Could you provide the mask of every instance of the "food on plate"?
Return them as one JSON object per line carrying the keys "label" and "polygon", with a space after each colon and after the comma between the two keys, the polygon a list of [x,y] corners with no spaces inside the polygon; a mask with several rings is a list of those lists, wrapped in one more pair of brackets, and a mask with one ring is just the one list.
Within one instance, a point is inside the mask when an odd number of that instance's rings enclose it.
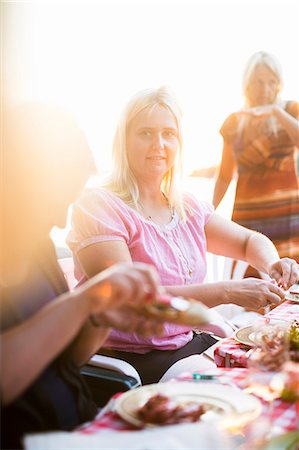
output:
{"label": "food on plate", "polygon": [[280,325],[267,325],[260,330],[254,333],[253,341],[257,346],[257,348],[250,352],[249,356],[252,364],[259,364],[264,370],[271,371],[281,370],[283,364],[288,360],[299,362],[299,322],[295,319],[288,327]]}
{"label": "food on plate", "polygon": [[188,422],[196,422],[206,412],[204,406],[196,402],[190,401],[179,403],[162,394],[157,394],[149,398],[149,399],[143,406],[138,409],[137,414],[139,419],[146,423],[162,425],[167,425]]}
{"label": "food on plate", "polygon": [[299,321],[295,320],[294,321],[291,325],[289,331],[289,345],[290,359],[295,362],[299,362]]}
{"label": "food on plate", "polygon": [[257,345],[257,348],[252,349],[249,354],[250,366],[257,366],[261,369],[267,371],[275,371],[280,370],[282,366],[288,359],[288,341],[286,328],[279,325],[267,325],[259,331],[255,333],[254,340]]}
{"label": "food on plate", "polygon": [[147,316],[161,318],[168,322],[185,325],[193,326],[197,326],[209,323],[211,320],[211,313],[208,307],[207,307],[200,302],[192,299],[187,299],[180,297],[173,297],[165,295],[159,297],[156,301],[138,306],[138,311]]}
{"label": "food on plate", "polygon": [[294,402],[299,400],[299,365],[294,362],[288,361],[283,367],[283,372],[285,376],[284,387],[281,396],[285,401]]}

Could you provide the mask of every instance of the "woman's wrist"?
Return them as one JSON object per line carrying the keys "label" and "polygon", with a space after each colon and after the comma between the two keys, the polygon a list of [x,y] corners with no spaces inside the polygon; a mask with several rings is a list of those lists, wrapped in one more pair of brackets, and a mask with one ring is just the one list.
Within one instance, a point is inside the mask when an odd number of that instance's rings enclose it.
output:
{"label": "woman's wrist", "polygon": [[278,255],[277,258],[272,258],[266,266],[264,272],[270,276],[271,278],[271,274],[273,271],[274,266],[278,263],[279,263],[280,259]]}
{"label": "woman's wrist", "polygon": [[83,301],[87,310],[87,317],[93,314],[96,316],[105,310],[107,306],[107,299],[104,299],[101,293],[101,288],[100,290],[101,283],[95,283],[93,279],[91,279],[86,281],[83,285],[75,289],[74,293],[79,299],[79,301]]}
{"label": "woman's wrist", "polygon": [[225,304],[234,303],[233,298],[232,291],[233,293],[232,286],[233,281],[226,281],[221,283],[222,284],[221,289],[221,293],[222,295],[220,296],[221,300],[221,304]]}

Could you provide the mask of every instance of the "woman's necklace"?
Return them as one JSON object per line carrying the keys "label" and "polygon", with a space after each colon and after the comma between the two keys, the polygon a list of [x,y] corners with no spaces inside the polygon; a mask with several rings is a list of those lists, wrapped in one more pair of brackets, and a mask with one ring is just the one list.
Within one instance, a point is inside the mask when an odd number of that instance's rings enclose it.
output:
{"label": "woman's necklace", "polygon": [[[182,239],[178,241],[172,237],[172,233],[169,232],[164,224],[164,230],[162,227],[161,230],[167,240],[169,245],[173,248],[173,250],[177,256],[181,261],[182,265],[184,266],[185,272],[187,276],[186,280],[192,278],[193,272],[193,268],[191,265],[187,256],[188,253],[185,247],[184,242],[184,238],[182,235]],[[169,210],[171,217],[172,221],[175,216],[175,208],[172,208],[166,195],[162,191],[161,193],[165,200]],[[139,204],[143,212],[143,216],[148,220],[156,223],[152,217],[152,215],[147,214],[147,212],[143,205],[139,200]]]}
{"label": "woman's necklace", "polygon": [[[175,211],[174,208],[171,207],[168,199],[166,195],[162,192],[161,193],[165,200],[171,216],[171,219],[172,221],[175,215]],[[144,206],[141,201],[138,202],[141,207],[141,208],[143,211],[145,218],[150,221],[155,222],[152,216],[153,215],[148,215]]]}

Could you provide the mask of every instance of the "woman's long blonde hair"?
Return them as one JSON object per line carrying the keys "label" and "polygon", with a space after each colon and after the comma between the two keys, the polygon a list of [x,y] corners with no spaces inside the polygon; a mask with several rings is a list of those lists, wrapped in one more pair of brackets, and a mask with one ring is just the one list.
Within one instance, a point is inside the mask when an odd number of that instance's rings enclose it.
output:
{"label": "woman's long blonde hair", "polygon": [[179,151],[174,164],[164,176],[162,181],[161,188],[162,192],[166,195],[171,208],[175,208],[181,219],[186,221],[186,210],[189,210],[188,205],[185,205],[182,198],[182,194],[178,186],[178,179],[181,175],[182,171],[182,144],[181,121],[181,111],[177,101],[173,93],[166,87],[161,87],[157,89],[148,89],[140,91],[134,95],[125,108],[118,124],[114,138],[112,150],[113,164],[113,168],[104,185],[104,187],[115,193],[119,197],[129,205],[138,210],[140,209],[139,202],[139,191],[137,181],[129,165],[126,146],[127,134],[129,127],[136,115],[145,109],[151,110],[158,105],[168,109],[173,115],[176,121],[178,131]]}
{"label": "woman's long blonde hair", "polygon": [[277,95],[275,99],[275,103],[279,103],[279,95],[281,91],[283,86],[282,69],[280,64],[276,57],[269,53],[263,51],[259,51],[252,55],[249,59],[246,65],[243,76],[243,93],[245,101],[245,106],[250,107],[248,95],[248,88],[251,82],[252,77],[255,71],[258,66],[263,65],[269,68],[275,75],[278,81],[278,90]]}

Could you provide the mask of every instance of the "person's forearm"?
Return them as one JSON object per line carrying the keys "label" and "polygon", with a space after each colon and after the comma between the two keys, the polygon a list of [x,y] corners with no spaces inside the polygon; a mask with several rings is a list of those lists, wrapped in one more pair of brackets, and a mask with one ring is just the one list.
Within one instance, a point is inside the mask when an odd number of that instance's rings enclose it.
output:
{"label": "person's forearm", "polygon": [[27,321],[3,333],[1,337],[1,364],[2,370],[1,383],[2,399],[4,403],[9,403],[22,393],[44,369],[60,352],[64,350],[76,335],[89,315],[89,306],[87,301],[82,298],[66,294],[54,301]]}
{"label": "person's forearm", "polygon": [[164,286],[169,294],[175,296],[181,296],[187,298],[192,298],[196,300],[200,301],[209,307],[213,307],[219,305],[219,304],[230,303],[229,295],[230,289],[230,284],[224,280],[220,282],[199,284],[190,285],[170,286]]}
{"label": "person's forearm", "polygon": [[277,119],[285,130],[289,136],[294,145],[298,148],[299,148],[299,121],[283,109],[279,107],[278,106],[275,110],[275,115]]}
{"label": "person's forearm", "polygon": [[270,266],[275,262],[279,260],[279,255],[273,243],[265,236],[259,233],[254,233],[250,235],[247,241],[245,251],[245,260],[251,265],[260,271],[268,274]]}
{"label": "person's forearm", "polygon": [[230,182],[230,180],[221,178],[222,177],[218,177],[215,184],[214,192],[213,196],[213,200],[212,202],[215,208],[217,208],[224,196],[229,186]]}
{"label": "person's forearm", "polygon": [[79,367],[86,363],[87,360],[98,351],[107,338],[110,332],[110,328],[102,327],[100,326],[98,327],[93,324],[88,319],[77,337],[68,350],[68,354],[74,363]]}

